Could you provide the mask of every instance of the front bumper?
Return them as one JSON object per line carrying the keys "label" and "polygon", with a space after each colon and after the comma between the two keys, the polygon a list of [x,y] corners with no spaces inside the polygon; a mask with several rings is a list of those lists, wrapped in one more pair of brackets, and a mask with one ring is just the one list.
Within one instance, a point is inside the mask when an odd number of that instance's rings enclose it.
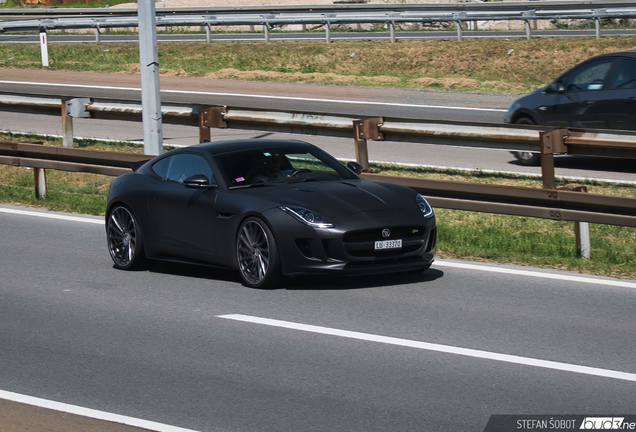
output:
{"label": "front bumper", "polygon": [[[304,225],[278,209],[272,209],[266,216],[271,225],[280,255],[283,273],[287,275],[310,274],[340,274],[354,275],[387,273],[427,269],[433,262],[436,248],[435,216],[425,219],[419,209],[409,210],[393,209],[343,216],[333,220],[335,227],[328,229],[317,229]],[[402,242],[402,247],[398,249],[378,250],[374,248],[375,241],[399,238]],[[385,228],[391,231],[390,237],[383,237],[382,232]]]}

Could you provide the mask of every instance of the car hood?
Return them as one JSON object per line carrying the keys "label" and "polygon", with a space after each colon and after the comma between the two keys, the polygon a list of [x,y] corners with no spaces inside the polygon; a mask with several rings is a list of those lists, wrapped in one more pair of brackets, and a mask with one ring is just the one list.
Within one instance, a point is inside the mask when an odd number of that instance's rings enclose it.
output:
{"label": "car hood", "polygon": [[531,92],[519,98],[512,102],[511,107],[515,106],[527,105],[527,101],[533,100],[539,97],[544,96],[544,94],[547,88],[547,85],[546,87],[542,87]]}
{"label": "car hood", "polygon": [[317,212],[327,217],[388,209],[413,208],[417,206],[415,199],[416,192],[411,189],[398,185],[382,182],[360,179],[340,181],[318,181],[288,184],[280,184],[255,188],[245,189],[242,192],[261,200],[267,200],[269,208],[285,205],[303,207]]}

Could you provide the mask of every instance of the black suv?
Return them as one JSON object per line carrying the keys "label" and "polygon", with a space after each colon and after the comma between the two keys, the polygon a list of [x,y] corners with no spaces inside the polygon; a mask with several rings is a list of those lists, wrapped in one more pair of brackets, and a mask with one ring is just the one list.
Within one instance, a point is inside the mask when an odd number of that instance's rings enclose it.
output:
{"label": "black suv", "polygon": [[[511,103],[505,119],[506,123],[602,129],[636,130],[636,50],[596,56],[581,63],[564,73],[547,86],[537,90]],[[538,165],[540,159],[538,153],[524,152],[512,152],[522,165]]]}

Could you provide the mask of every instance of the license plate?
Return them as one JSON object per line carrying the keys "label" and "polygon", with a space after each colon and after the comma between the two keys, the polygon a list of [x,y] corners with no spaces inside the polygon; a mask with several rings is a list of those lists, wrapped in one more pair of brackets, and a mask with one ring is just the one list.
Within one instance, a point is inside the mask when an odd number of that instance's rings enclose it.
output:
{"label": "license plate", "polygon": [[402,242],[403,241],[400,239],[395,240],[375,241],[375,250],[390,249],[397,249],[402,247]]}

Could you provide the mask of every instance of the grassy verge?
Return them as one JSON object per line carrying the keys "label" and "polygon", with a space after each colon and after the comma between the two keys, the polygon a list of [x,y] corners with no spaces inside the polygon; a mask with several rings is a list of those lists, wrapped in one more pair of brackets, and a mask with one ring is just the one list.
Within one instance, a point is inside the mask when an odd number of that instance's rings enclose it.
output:
{"label": "grassy verge", "polygon": [[[440,209],[436,209],[439,231],[438,256],[476,260],[503,262],[571,270],[586,273],[636,279],[636,229],[602,225],[591,225],[592,260],[582,260],[578,258],[575,246],[573,223],[512,216]],[[47,208],[51,210],[98,215],[104,214],[108,189],[112,177],[93,174],[64,172],[51,170],[47,171],[47,195],[45,200],[35,199],[33,170],[0,165],[0,202],[5,203]],[[540,187],[540,182],[536,178],[522,176],[409,167],[376,164],[372,167],[376,173],[485,183]],[[576,185],[586,185],[591,192],[636,197],[636,186],[609,184],[591,181],[581,181]],[[79,142],[76,146],[87,148],[142,152],[142,147],[126,143],[114,144],[87,140]],[[61,145],[61,140],[44,138],[45,144]],[[16,140],[15,136],[0,136],[0,140]],[[567,180],[560,180],[559,186],[571,186]]]}
{"label": "grassy verge", "polygon": [[[544,85],[565,70],[583,60],[598,54],[632,49],[636,49],[636,37],[604,37],[598,40],[593,38],[546,38],[527,41],[523,39],[495,39],[455,41],[450,40],[404,41],[393,44],[384,41],[340,42],[329,44],[323,42],[227,43],[159,43],[159,61],[163,75],[342,85],[374,86],[400,88],[513,93],[524,93]],[[138,45],[118,43],[92,44],[49,44],[50,69],[61,70],[118,73],[137,73],[139,66]],[[0,44],[0,67],[41,69],[40,50],[38,44]]]}

